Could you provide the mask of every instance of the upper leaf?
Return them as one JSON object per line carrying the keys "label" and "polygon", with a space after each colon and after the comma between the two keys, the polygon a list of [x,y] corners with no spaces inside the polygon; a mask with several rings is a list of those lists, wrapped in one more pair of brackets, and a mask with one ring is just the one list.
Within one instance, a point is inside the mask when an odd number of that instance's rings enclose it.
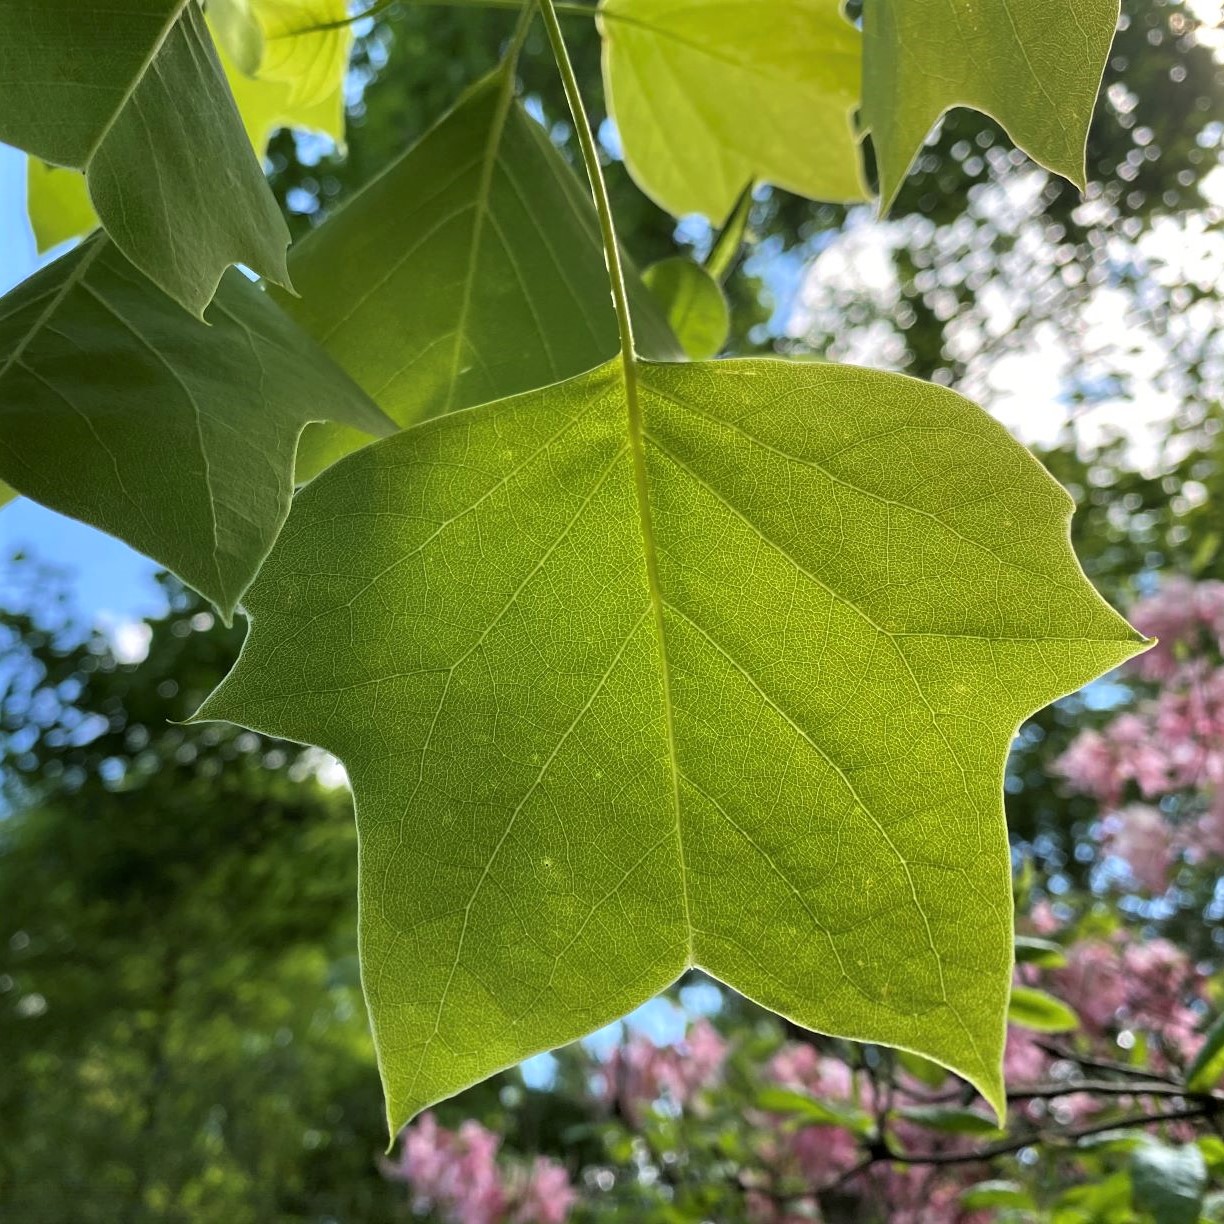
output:
{"label": "upper leaf", "polygon": [[[543,130],[513,98],[513,78],[503,69],[484,79],[412,149],[294,249],[291,267],[301,298],[280,297],[285,308],[351,373],[392,418],[402,425],[559,381],[603,363],[618,351],[618,339],[596,219],[588,196]],[[299,478],[306,479],[368,439],[328,425],[306,431],[299,461]],[[644,350],[652,356],[681,356],[658,306],[634,276],[631,289]]]}
{"label": "upper leaf", "polygon": [[954,393],[898,376],[850,368],[763,361],[608,366],[537,392],[429,421],[350,456],[307,486],[247,599],[252,628],[238,665],[199,713],[329,748],[349,767],[360,830],[361,955],[391,1124],[520,1058],[579,1036],[637,1005],[695,964],[804,1026],[913,1049],[961,1072],[1002,1112],[1001,1057],[1012,963],[1010,869],[1002,806],[1003,764],[1018,722],[1034,710],[1136,653],[1141,641],[1084,579],[1068,543],[1069,498],[996,422]]}
{"label": "upper leaf", "polygon": [[1085,150],[1089,125],[1119,14],[1119,0],[950,0],[864,0],[863,124],[871,132],[877,160],[882,208],[890,206],[932,126],[948,109],[969,106],[996,118],[1017,145],[1040,164],[1085,187]]}
{"label": "upper leaf", "polygon": [[721,225],[750,181],[764,180],[813,199],[844,202],[866,198],[851,117],[860,100],[861,49],[859,32],[843,17],[840,0],[772,0],[766,14],[757,0],[725,0],[717,4],[655,0],[603,0],[600,22],[604,40],[604,73],[610,109],[619,131],[626,164],[643,191],[672,214],[701,213]]}
{"label": "upper leaf", "polygon": [[[217,23],[237,5],[210,5],[208,25],[217,37],[217,52],[252,147],[262,160],[272,136],[281,127],[314,131],[329,137],[340,147],[345,139],[344,69],[351,35],[346,35],[344,62],[331,61],[328,66],[335,73],[330,90],[320,101],[305,103],[293,101],[294,87],[284,81],[250,77],[233,56],[236,44],[239,53],[252,54],[233,31],[227,38]],[[34,157],[28,159],[28,212],[39,252],[91,231],[98,223],[83,176],[75,171],[51,166]],[[312,36],[299,35],[305,41]]]}
{"label": "upper leaf", "polygon": [[0,302],[0,477],[25,495],[118,536],[170,568],[213,601],[227,621],[288,513],[297,437],[306,422],[335,417],[373,433],[390,433],[395,427],[266,294],[236,270],[224,277],[206,325],[183,313],[99,234],[23,282]]}
{"label": "upper leaf", "polygon": [[8,0],[0,6],[0,138],[50,163],[85,170],[91,201],[109,234],[131,262],[190,312],[201,316],[228,264],[243,263],[270,279],[288,285],[285,255],[290,236],[257,160],[253,157],[196,0],[129,0],[119,8],[92,0]]}

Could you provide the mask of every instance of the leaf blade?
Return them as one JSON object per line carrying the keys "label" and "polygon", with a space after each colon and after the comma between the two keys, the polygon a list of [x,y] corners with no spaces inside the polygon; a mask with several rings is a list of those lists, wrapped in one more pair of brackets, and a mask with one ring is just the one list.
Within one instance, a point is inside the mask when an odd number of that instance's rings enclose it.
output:
{"label": "leaf blade", "polygon": [[1118,0],[1086,0],[1073,6],[1042,0],[1011,0],[984,7],[961,0],[868,0],[864,7],[863,121],[876,146],[882,212],[888,210],[931,128],[943,114],[957,106],[969,106],[998,120],[1018,146],[1039,163],[1085,189],[1084,160],[1088,129],[1119,14]]}
{"label": "leaf blade", "polygon": [[[144,0],[121,13],[108,9],[91,13],[74,0],[16,0],[0,9],[0,81],[4,82],[0,112],[0,138],[48,162],[85,171],[91,201],[112,238],[130,260],[189,312],[201,316],[228,265],[241,262],[271,280],[288,285],[285,257],[290,236],[257,161],[251,156],[200,9],[194,0]],[[216,183],[226,183],[224,192],[212,192]]]}
{"label": "leaf blade", "polygon": [[[766,361],[637,365],[656,576],[651,576],[619,362],[532,394],[436,418],[348,457],[306,488],[248,599],[253,627],[240,663],[199,712],[329,747],[350,767],[362,840],[362,958],[392,1125],[479,1077],[613,1018],[694,964],[807,1028],[909,1048],[954,1068],[1002,1108],[1001,1056],[1011,967],[1010,870],[1000,799],[1005,755],[1016,725],[1033,708],[1134,653],[1139,639],[1088,587],[1067,545],[1068,498],[996,423],[952,393],[888,374]],[[907,749],[896,761],[854,757],[881,700],[890,735]],[[867,545],[887,522],[907,522],[922,547],[881,560]],[[394,723],[372,733],[371,709],[401,711]],[[334,683],[318,685],[318,659],[331,658]],[[652,624],[656,600],[664,610],[663,639]],[[428,888],[400,885],[423,868]],[[949,880],[981,881],[958,895]]]}
{"label": "leaf blade", "polygon": [[25,495],[122,538],[167,566],[209,597],[227,620],[288,513],[296,438],[307,421],[332,412],[384,435],[395,428],[259,289],[235,270],[225,277],[207,327],[185,314],[123,258],[103,234],[97,234],[17,287],[0,304],[0,422],[0,476]]}
{"label": "leaf blade", "polygon": [[610,110],[620,133],[626,163],[638,185],[658,204],[676,216],[697,212],[721,226],[750,181],[767,181],[813,199],[848,202],[866,198],[851,117],[860,95],[860,41],[858,31],[844,18],[838,0],[775,0],[766,23],[752,0],[735,0],[715,6],[677,5],[666,0],[603,0],[599,21],[604,40],[604,75]]}

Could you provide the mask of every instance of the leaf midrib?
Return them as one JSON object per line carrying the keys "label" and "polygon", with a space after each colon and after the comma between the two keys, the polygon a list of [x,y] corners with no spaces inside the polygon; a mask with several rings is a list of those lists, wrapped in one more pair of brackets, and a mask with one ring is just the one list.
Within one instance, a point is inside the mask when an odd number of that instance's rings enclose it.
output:
{"label": "leaf midrib", "polygon": [[168,15],[163,27],[125,89],[114,109],[97,135],[90,145],[82,162],[83,168],[87,169],[144,80],[152,64],[164,46],[171,33],[192,0],[179,0]]}

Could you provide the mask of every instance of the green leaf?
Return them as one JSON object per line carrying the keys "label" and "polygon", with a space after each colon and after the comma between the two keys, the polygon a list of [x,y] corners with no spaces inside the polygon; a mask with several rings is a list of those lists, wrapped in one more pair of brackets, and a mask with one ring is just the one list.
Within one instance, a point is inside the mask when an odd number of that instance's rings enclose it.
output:
{"label": "green leaf", "polygon": [[994,1208],[1009,1208],[1023,1210],[1036,1210],[1036,1204],[1029,1192],[1016,1182],[1004,1180],[991,1180],[978,1183],[968,1188],[961,1196],[961,1207],[967,1211],[979,1211]]}
{"label": "green leaf", "polygon": [[214,602],[227,620],[279,530],[289,507],[296,440],[305,422],[334,416],[377,433],[392,432],[394,426],[264,292],[235,270],[225,275],[206,325],[184,313],[125,260],[103,234],[97,234],[17,287],[0,302],[0,476],[28,497],[118,536],[171,569]]}
{"label": "green leaf", "polygon": [[263,52],[256,75],[289,87],[289,102],[296,106],[313,106],[331,98],[342,85],[352,44],[352,26],[347,24],[348,10],[347,0],[250,0],[251,9],[262,34]]}
{"label": "green leaf", "polygon": [[676,256],[659,261],[645,270],[642,279],[661,305],[669,325],[688,356],[695,360],[709,359],[717,355],[726,343],[730,322],[727,302],[719,283],[701,266],[682,256]]}
{"label": "green leaf", "polygon": [[349,768],[360,833],[360,954],[392,1126],[497,1069],[590,1031],[642,1003],[694,964],[766,1006],[818,1031],[909,1048],[957,1070],[1003,1114],[1001,1062],[1012,961],[1010,863],[1002,807],[1003,765],[1016,727],[1030,712],[1135,654],[1143,641],[1096,595],[1070,552],[1070,498],[989,415],[949,391],[900,376],[831,365],[756,360],[690,364],[614,363],[544,390],[434,419],[356,452],[308,485],[247,598],[251,627],[240,661],[198,713],[330,748]]}
{"label": "green leaf", "polygon": [[264,55],[264,38],[262,28],[253,10],[251,0],[208,0],[206,16],[218,51],[226,55],[242,74],[252,77],[257,74]]}
{"label": "green leaf", "polygon": [[[260,158],[265,155],[272,135],[282,128],[313,131],[329,137],[341,148],[345,138],[345,111],[342,70],[336,78],[332,92],[321,101],[304,104],[291,101],[292,87],[280,81],[250,79],[230,57],[217,27],[218,6],[209,5],[209,27],[218,38],[217,52],[252,147]],[[98,224],[82,173],[48,165],[35,158],[28,158],[28,210],[39,253],[87,233]]]}
{"label": "green leaf", "polygon": [[1151,1213],[1157,1224],[1197,1224],[1207,1181],[1206,1168],[1201,1151],[1193,1143],[1176,1147],[1150,1140],[1136,1148],[1131,1158],[1131,1169],[1133,1201],[1136,1208]]}
{"label": "green leaf", "polygon": [[946,112],[958,106],[972,107],[997,119],[1017,145],[1039,163],[1083,188],[1086,184],[1085,150],[1089,126],[1119,14],[1119,0],[1002,0],[984,5],[976,0],[865,0],[862,119],[875,147],[882,209],[889,208],[932,126]]}
{"label": "green leaf", "polygon": [[271,280],[288,285],[285,255],[290,236],[257,160],[252,156],[198,4],[191,0],[142,0],[119,8],[96,0],[8,0],[0,6],[0,138],[47,162],[85,171],[91,203],[118,247],[141,271],[188,310],[201,317],[228,265],[241,262]]}
{"label": "green leaf", "polygon": [[1062,1001],[1039,989],[1020,986],[1013,986],[1008,1011],[1009,1022],[1019,1027],[1039,1032],[1060,1033],[1072,1031],[1079,1027],[1080,1021],[1074,1010]]}
{"label": "green leaf", "polygon": [[997,1138],[1002,1134],[995,1120],[972,1109],[932,1105],[907,1106],[897,1111],[898,1116],[916,1125],[942,1133]]}
{"label": "green leaf", "polygon": [[812,199],[845,202],[866,198],[851,117],[860,100],[861,46],[859,33],[844,17],[840,0],[772,0],[765,20],[758,0],[728,0],[714,5],[678,4],[673,0],[603,0],[599,24],[604,37],[604,73],[609,106],[620,135],[625,161],[636,182],[653,200],[675,215],[700,212],[721,226],[749,182],[761,179]]}
{"label": "green leaf", "polygon": [[806,1125],[821,1125],[842,1127],[860,1135],[870,1134],[874,1129],[871,1115],[847,1101],[835,1101],[816,1098],[806,1093],[777,1087],[769,1087],[758,1093],[756,1103],[759,1108],[774,1113],[794,1116]]}
{"label": "green leaf", "polygon": [[933,1088],[940,1087],[947,1080],[947,1070],[938,1064],[908,1051],[899,1051],[898,1061],[902,1069],[921,1083]]}
{"label": "green leaf", "polygon": [[1206,1035],[1204,1043],[1186,1071],[1185,1082],[1186,1088],[1192,1092],[1211,1092],[1224,1076],[1224,1013],[1213,1022]]}
{"label": "green leaf", "polygon": [[1059,944],[1047,940],[1025,936],[1016,936],[1015,941],[1015,953],[1017,963],[1030,964],[1047,969],[1056,969],[1065,966],[1067,962],[1065,951]]}
{"label": "green leaf", "polygon": [[[513,79],[501,70],[484,79],[412,149],[334,216],[295,246],[291,269],[302,298],[279,297],[286,310],[350,372],[392,418],[402,425],[563,380],[610,359],[619,349],[598,228],[590,199],[544,132],[512,97]],[[307,478],[370,439],[333,426],[308,429],[299,460],[299,478]],[[630,281],[642,351],[658,357],[682,356],[655,302],[636,277]]]}
{"label": "green leaf", "polygon": [[6,504],[17,496],[16,491],[3,482],[0,482],[0,507]]}
{"label": "green leaf", "polygon": [[37,249],[41,253],[88,232],[97,225],[97,218],[89,199],[84,176],[76,171],[49,165],[34,157],[27,159],[27,207]]}

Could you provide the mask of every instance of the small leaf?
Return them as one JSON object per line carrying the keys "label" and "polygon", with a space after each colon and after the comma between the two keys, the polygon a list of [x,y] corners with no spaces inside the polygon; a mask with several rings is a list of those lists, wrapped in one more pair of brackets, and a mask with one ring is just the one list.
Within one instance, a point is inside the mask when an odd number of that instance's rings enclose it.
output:
{"label": "small leaf", "polygon": [[1130,1158],[1134,1205],[1137,1209],[1151,1213],[1157,1224],[1197,1224],[1207,1182],[1207,1173],[1202,1154],[1195,1144],[1172,1146],[1149,1139],[1137,1147]]}
{"label": "small leaf", "polygon": [[754,180],[767,181],[813,199],[845,202],[866,198],[851,117],[860,100],[860,34],[844,17],[840,0],[772,0],[765,20],[758,0],[726,0],[714,5],[678,4],[673,0],[604,0],[600,10],[606,90],[629,170],[644,192],[672,214],[702,213],[718,226],[726,220],[745,187]]}
{"label": "small leaf", "polygon": [[685,257],[679,256],[665,259],[647,268],[642,279],[660,304],[670,327],[688,356],[695,360],[709,359],[717,355],[726,343],[730,322],[727,301],[720,286],[705,269]]}
{"label": "small leaf", "polygon": [[1004,1180],[990,1180],[978,1183],[968,1188],[961,1196],[961,1207],[967,1211],[980,1211],[996,1208],[1024,1210],[1036,1210],[1036,1204],[1029,1192],[1016,1182]]}
{"label": "small leaf", "polygon": [[1187,1069],[1185,1079],[1186,1088],[1192,1092],[1209,1092],[1216,1088],[1224,1074],[1224,1013],[1213,1022],[1206,1035],[1203,1045]]}
{"label": "small leaf", "polygon": [[1048,1033],[1062,1033],[1071,1031],[1079,1027],[1080,1021],[1074,1010],[1062,1001],[1043,991],[1031,987],[1013,986],[1008,1012],[1009,1023],[1029,1030]]}
{"label": "small leaf", "polygon": [[862,118],[875,147],[882,209],[889,208],[932,126],[944,113],[958,106],[972,107],[998,120],[1016,144],[1040,164],[1085,188],[1085,152],[1088,130],[1118,18],[1119,0],[1029,0],[984,4],[976,0],[865,0]]}
{"label": "small leaf", "polygon": [[242,263],[268,279],[288,285],[285,255],[290,236],[275,200],[246,141],[198,3],[193,0],[155,0],[121,9],[98,0],[8,0],[0,6],[0,138],[48,162],[85,171],[90,199],[109,235],[133,264],[186,309],[201,317],[228,265]]}
{"label": "small leaf", "polygon": [[1059,944],[1043,939],[1018,935],[1015,939],[1015,955],[1017,963],[1030,964],[1047,969],[1056,969],[1065,966],[1067,962],[1065,951]]}
{"label": "small leaf", "polygon": [[289,508],[295,447],[304,423],[331,415],[380,434],[395,429],[369,400],[262,291],[236,270],[225,276],[205,325],[177,308],[99,233],[12,290],[0,306],[0,477],[39,502],[118,536],[168,567],[214,602],[226,620],[270,547]]}
{"label": "small leaf", "polygon": [[97,217],[90,202],[84,176],[77,171],[49,165],[34,156],[27,159],[27,206],[37,250],[41,253],[88,232],[97,225]]}
{"label": "small leaf", "polygon": [[1129,658],[1144,644],[1084,579],[1067,542],[1071,500],[989,415],[947,390],[899,376],[831,365],[758,361],[612,364],[535,392],[427,421],[351,455],[308,484],[247,598],[252,628],[238,664],[198,713],[327,747],[348,766],[360,832],[360,954],[393,1131],[415,1112],[498,1069],[608,1023],[698,965],[751,998],[817,1031],[912,1048],[967,1077],[1003,1114],[1002,1049],[1012,964],[1010,862],[1002,805],[1003,768],[1016,727],[1035,708]]}
{"label": "small leaf", "polygon": [[[302,297],[278,296],[287,311],[402,425],[545,385],[586,371],[617,353],[618,338],[595,214],[590,199],[540,126],[513,99],[511,78],[499,70],[476,85],[418,144],[294,249],[291,269]],[[299,479],[308,478],[370,439],[332,425],[307,430],[299,459]],[[630,274],[630,291],[643,352],[662,357],[682,357],[658,306],[635,275]]]}
{"label": "small leaf", "polygon": [[909,1051],[902,1050],[897,1053],[898,1063],[908,1074],[929,1087],[939,1087],[948,1079],[948,1072],[944,1067]]}
{"label": "small leaf", "polygon": [[842,1127],[858,1135],[869,1135],[873,1130],[873,1121],[868,1113],[849,1102],[827,1100],[804,1093],[777,1087],[768,1087],[758,1093],[756,1103],[761,1109],[778,1114],[794,1116],[806,1125],[822,1125]]}
{"label": "small leaf", "polygon": [[906,1106],[897,1111],[898,1116],[916,1125],[942,1133],[997,1138],[1002,1134],[994,1119],[971,1109],[932,1105]]}

